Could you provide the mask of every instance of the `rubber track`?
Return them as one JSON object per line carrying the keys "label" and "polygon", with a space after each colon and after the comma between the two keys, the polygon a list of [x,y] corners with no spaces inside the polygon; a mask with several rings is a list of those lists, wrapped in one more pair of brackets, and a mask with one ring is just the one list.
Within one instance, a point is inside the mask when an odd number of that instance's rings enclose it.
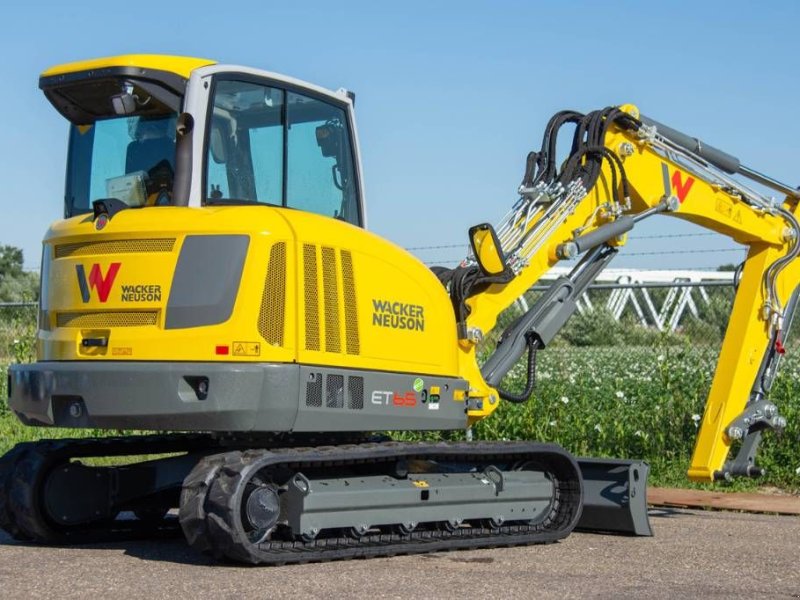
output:
{"label": "rubber track", "polygon": [[183,452],[218,453],[227,448],[260,446],[277,447],[296,445],[300,439],[305,443],[364,441],[363,434],[349,434],[317,436],[307,435],[299,438],[285,435],[266,436],[190,434],[156,434],[140,436],[46,440],[19,443],[0,458],[0,528],[17,540],[60,545],[161,537],[178,534],[181,530],[176,518],[169,518],[151,524],[137,520],[120,520],[69,527],[54,524],[42,513],[39,495],[42,481],[53,468],[77,458],[145,455]]}
{"label": "rubber track", "polygon": [[[557,445],[523,442],[493,442],[419,444],[387,442],[386,443],[328,447],[235,451],[207,457],[201,460],[186,480],[181,500],[180,521],[187,539],[192,547],[215,556],[239,562],[276,565],[344,559],[422,553],[445,550],[549,543],[567,537],[579,520],[582,503],[582,486],[577,462]],[[281,464],[294,469],[329,467],[331,471],[349,464],[373,464],[394,461],[400,458],[414,458],[458,462],[506,462],[534,459],[553,475],[556,491],[550,514],[536,524],[509,524],[496,529],[476,526],[449,531],[422,529],[405,535],[398,533],[374,533],[355,539],[346,536],[320,537],[312,541],[269,541],[256,546],[249,542],[240,526],[240,497],[237,492],[255,473]]]}
{"label": "rubber track", "polygon": [[52,469],[74,458],[137,455],[220,449],[219,445],[209,436],[189,434],[170,434],[128,437],[48,440],[18,444],[0,459],[0,527],[17,539],[49,544],[71,544],[146,538],[174,535],[179,531],[177,520],[173,518],[152,523],[136,520],[115,520],[71,527],[56,525],[44,515],[40,495],[43,480]]}
{"label": "rubber track", "polygon": [[8,494],[15,471],[20,458],[24,456],[31,445],[30,443],[20,443],[0,458],[0,529],[4,530],[14,539],[20,541],[29,541],[30,537],[21,531],[17,525],[13,515],[11,512]]}

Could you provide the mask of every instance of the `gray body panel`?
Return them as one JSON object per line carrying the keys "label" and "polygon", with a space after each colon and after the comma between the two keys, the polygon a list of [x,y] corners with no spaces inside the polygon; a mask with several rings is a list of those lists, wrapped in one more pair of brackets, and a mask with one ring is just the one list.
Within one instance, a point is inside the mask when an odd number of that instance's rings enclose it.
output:
{"label": "gray body panel", "polygon": [[174,274],[167,308],[165,329],[175,329],[211,325],[227,321],[232,313],[238,290],[249,243],[249,237],[245,235],[188,235],[183,243]]}
{"label": "gray body panel", "polygon": [[[454,390],[466,388],[466,381],[453,378],[302,366],[297,364],[103,361],[99,362],[75,361],[71,362],[43,362],[27,365],[13,365],[9,371],[9,405],[24,423],[34,425],[182,431],[251,431],[264,432],[309,431],[431,430],[460,429],[466,427],[465,404],[453,400]],[[433,409],[426,397],[432,385],[441,387],[438,407]],[[207,394],[198,393],[198,381],[207,382]],[[414,385],[420,379],[425,387],[416,393]],[[395,393],[404,403],[394,403]]]}

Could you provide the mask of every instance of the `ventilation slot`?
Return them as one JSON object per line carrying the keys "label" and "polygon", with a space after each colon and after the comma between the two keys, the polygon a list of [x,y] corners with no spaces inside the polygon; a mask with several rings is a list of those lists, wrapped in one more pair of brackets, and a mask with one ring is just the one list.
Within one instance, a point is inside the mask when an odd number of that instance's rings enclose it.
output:
{"label": "ventilation slot", "polygon": [[360,348],[355,283],[351,252],[343,249],[341,253],[342,269],[342,280],[344,300],[346,350],[348,354],[360,354]]}
{"label": "ventilation slot", "polygon": [[344,377],[341,375],[328,375],[326,383],[326,407],[331,408],[344,408]]}
{"label": "ventilation slot", "polygon": [[310,379],[307,383],[306,405],[310,407],[322,407],[322,373],[311,373]]}
{"label": "ventilation slot", "polygon": [[280,242],[273,245],[270,251],[269,262],[262,299],[258,322],[258,329],[262,337],[270,344],[282,347],[284,338],[285,295],[286,279],[286,242]]}
{"label": "ventilation slot", "polygon": [[[356,292],[353,260],[351,252],[345,250],[339,251],[333,247],[322,246],[318,252],[317,246],[310,244],[303,244],[305,319],[305,349],[335,353],[360,354],[360,343]],[[319,272],[319,260],[321,260],[321,278]]]}
{"label": "ventilation slot", "polygon": [[358,410],[363,409],[364,383],[363,377],[353,376],[348,376],[348,402],[347,407],[350,409],[356,409]]}
{"label": "ventilation slot", "polygon": [[138,253],[171,252],[175,242],[175,238],[164,238],[160,239],[109,240],[56,245],[55,250],[55,258],[104,254]]}
{"label": "ventilation slot", "polygon": [[56,317],[56,327],[110,328],[115,327],[156,326],[159,311],[124,311],[113,312],[107,311],[105,312],[88,312],[58,313]]}
{"label": "ventilation slot", "polygon": [[305,346],[306,350],[320,350],[319,315],[317,271],[317,255],[315,245],[304,244],[303,249],[304,273],[304,297],[305,319]]}
{"label": "ventilation slot", "polygon": [[336,266],[336,254],[334,249],[330,247],[322,247],[322,257],[324,300],[325,338],[325,348],[327,352],[341,352],[341,338],[339,314],[339,299]]}

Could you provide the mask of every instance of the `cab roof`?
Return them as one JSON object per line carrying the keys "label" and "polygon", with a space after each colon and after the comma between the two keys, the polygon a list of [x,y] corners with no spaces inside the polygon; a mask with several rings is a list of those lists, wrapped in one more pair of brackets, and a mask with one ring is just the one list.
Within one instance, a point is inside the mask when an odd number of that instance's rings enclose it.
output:
{"label": "cab roof", "polygon": [[153,105],[154,109],[164,105],[174,111],[179,110],[188,79],[193,71],[217,63],[206,59],[163,55],[131,54],[68,63],[50,68],[42,73],[39,80],[39,86],[56,109],[73,124],[84,125],[115,114],[112,108],[112,97],[120,92],[120,80],[140,86],[150,96],[158,98],[159,103]]}
{"label": "cab roof", "polygon": [[42,79],[69,74],[117,67],[138,68],[172,73],[187,80],[193,70],[201,67],[216,64],[216,62],[208,59],[166,55],[138,54],[123,55],[71,62],[51,67],[41,74]]}

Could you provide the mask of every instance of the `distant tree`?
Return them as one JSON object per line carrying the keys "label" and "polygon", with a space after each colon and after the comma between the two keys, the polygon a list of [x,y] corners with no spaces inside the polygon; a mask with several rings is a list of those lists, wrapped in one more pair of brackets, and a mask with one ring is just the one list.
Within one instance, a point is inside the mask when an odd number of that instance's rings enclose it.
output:
{"label": "distant tree", "polygon": [[2,245],[0,249],[0,302],[15,302],[34,301],[38,299],[39,278],[37,274],[24,271],[24,259],[22,250],[12,246]]}
{"label": "distant tree", "polygon": [[0,246],[0,280],[9,277],[18,277],[23,271],[24,259],[22,250],[16,247],[3,245],[5,246]]}
{"label": "distant tree", "polygon": [[737,270],[738,267],[739,266],[731,263],[725,263],[727,264],[720,265],[717,269],[718,272],[732,272]]}
{"label": "distant tree", "polygon": [[578,346],[611,346],[620,344],[624,339],[624,333],[625,325],[617,322],[611,312],[603,307],[590,312],[574,314],[560,332],[561,338],[571,345]]}

